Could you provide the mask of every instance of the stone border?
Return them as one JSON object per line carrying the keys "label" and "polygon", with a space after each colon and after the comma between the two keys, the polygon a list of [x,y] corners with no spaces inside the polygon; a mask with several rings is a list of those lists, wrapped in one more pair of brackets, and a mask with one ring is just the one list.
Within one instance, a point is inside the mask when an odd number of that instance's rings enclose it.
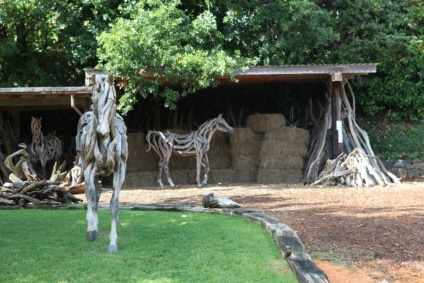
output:
{"label": "stone border", "polygon": [[[190,212],[218,214],[224,214],[230,216],[235,216],[243,218],[247,221],[259,224],[270,236],[274,238],[282,256],[285,258],[291,268],[295,273],[300,283],[329,283],[328,278],[324,271],[318,268],[313,261],[303,245],[296,232],[276,218],[267,215],[258,211],[242,209],[214,208],[206,208],[199,206],[169,205],[121,205],[119,210],[146,211]],[[73,204],[69,205],[27,206],[27,208],[62,209],[85,209],[87,204]],[[0,206],[0,209],[17,209],[23,207],[15,206]],[[99,209],[110,209],[105,205],[99,205]]]}

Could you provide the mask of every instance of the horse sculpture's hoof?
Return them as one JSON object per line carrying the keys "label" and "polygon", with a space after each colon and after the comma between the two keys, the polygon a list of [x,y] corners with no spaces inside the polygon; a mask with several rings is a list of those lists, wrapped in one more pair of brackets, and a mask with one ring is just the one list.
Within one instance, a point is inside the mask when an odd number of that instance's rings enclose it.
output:
{"label": "horse sculpture's hoof", "polygon": [[108,253],[116,253],[118,250],[118,246],[115,244],[110,244],[108,247]]}
{"label": "horse sculpture's hoof", "polygon": [[94,231],[87,231],[86,236],[88,241],[92,241],[96,240],[98,236],[98,231],[96,230],[92,230]]}

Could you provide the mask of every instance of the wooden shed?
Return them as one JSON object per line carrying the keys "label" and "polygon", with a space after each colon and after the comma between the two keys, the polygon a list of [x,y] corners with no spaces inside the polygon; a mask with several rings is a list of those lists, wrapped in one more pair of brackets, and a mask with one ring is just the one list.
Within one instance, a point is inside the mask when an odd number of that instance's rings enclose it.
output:
{"label": "wooden shed", "polygon": [[[62,124],[54,124],[54,129],[69,129],[69,136],[75,135],[77,121],[81,112],[88,110],[90,105],[91,89],[88,78],[92,75],[101,72],[100,70],[86,69],[86,79],[83,86],[41,87],[0,88],[0,114],[7,115],[16,139],[19,142],[28,135],[28,115],[47,111],[57,113],[64,117]],[[339,64],[335,65],[304,65],[261,67],[252,67],[245,71],[236,72],[235,77],[238,82],[231,81],[229,77],[217,78],[222,86],[241,85],[253,85],[283,82],[302,84],[317,82],[325,84],[331,92],[332,107],[331,111],[333,124],[331,128],[332,134],[327,146],[330,150],[329,157],[333,158],[339,155],[343,150],[342,144],[338,138],[338,131],[337,121],[341,121],[340,95],[344,82],[356,77],[376,73],[377,64]],[[140,164],[135,158],[134,164],[130,163],[128,167],[130,180],[131,174],[139,176]],[[142,138],[138,136],[128,137],[135,143],[142,143]],[[156,165],[150,166],[147,170],[156,170]],[[48,123],[54,123],[50,117]],[[140,147],[138,144],[134,144],[134,148]],[[138,185],[135,181],[130,185]],[[219,183],[219,177],[214,181]]]}

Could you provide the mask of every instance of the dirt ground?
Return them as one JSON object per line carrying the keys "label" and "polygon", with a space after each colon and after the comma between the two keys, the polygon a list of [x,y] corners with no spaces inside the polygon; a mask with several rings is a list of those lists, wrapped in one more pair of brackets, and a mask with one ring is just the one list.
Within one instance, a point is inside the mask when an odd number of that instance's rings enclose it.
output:
{"label": "dirt ground", "polygon": [[[296,231],[308,251],[315,260],[318,267],[325,271],[332,283],[366,282],[393,282],[424,283],[424,181],[407,182],[391,187],[354,188],[338,187],[317,187],[281,184],[275,185],[209,185],[202,190],[194,186],[182,186],[176,189],[167,189],[161,190],[155,187],[150,188],[121,190],[120,204],[174,204],[201,205],[202,196],[213,191],[215,195],[227,197],[241,204],[243,208],[259,210],[282,221]],[[101,197],[101,202],[109,202],[111,191],[104,191]]]}

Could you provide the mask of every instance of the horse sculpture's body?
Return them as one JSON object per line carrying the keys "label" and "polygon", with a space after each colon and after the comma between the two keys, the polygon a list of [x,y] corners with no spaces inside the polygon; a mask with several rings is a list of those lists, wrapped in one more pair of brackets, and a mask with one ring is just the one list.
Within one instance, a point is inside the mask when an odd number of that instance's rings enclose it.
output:
{"label": "horse sculpture's body", "polygon": [[83,114],[78,123],[78,132],[76,138],[76,143],[77,153],[83,167],[86,186],[85,192],[88,204],[87,209],[87,240],[94,241],[98,236],[98,218],[97,209],[101,191],[98,184],[99,178],[109,176],[113,174],[113,194],[110,202],[110,206],[112,217],[110,237],[110,243],[108,247],[108,252],[115,252],[118,250],[116,229],[119,222],[118,218],[119,196],[120,189],[125,179],[126,163],[128,155],[128,147],[125,124],[121,116],[116,113],[116,95],[112,75],[97,75],[95,79],[95,85],[93,86],[92,103],[92,110]]}
{"label": "horse sculpture's body", "polygon": [[[218,117],[210,120],[201,125],[197,131],[193,131],[188,134],[178,134],[170,132],[165,133],[158,131],[149,131],[146,137],[147,141],[149,144],[149,149],[153,148],[160,158],[159,165],[159,173],[157,179],[160,187],[163,188],[164,186],[162,182],[162,172],[165,170],[168,182],[172,188],[177,188],[170,177],[169,168],[169,164],[170,158],[173,153],[183,156],[195,155],[196,157],[197,172],[196,179],[199,188],[203,188],[207,184],[209,168],[209,161],[207,153],[210,147],[210,142],[215,131],[218,130],[225,132],[232,132],[234,129],[219,115]],[[203,181],[201,181],[200,174],[202,162],[205,168],[205,172]]]}
{"label": "horse sculpture's body", "polygon": [[43,135],[41,128],[41,124],[42,118],[36,118],[32,117],[31,126],[32,137],[32,141],[29,147],[29,152],[31,161],[36,162],[40,162],[42,169],[43,177],[47,177],[46,166],[48,161],[53,160],[58,160],[62,153],[62,148],[61,141],[56,136],[49,134],[46,136]]}

